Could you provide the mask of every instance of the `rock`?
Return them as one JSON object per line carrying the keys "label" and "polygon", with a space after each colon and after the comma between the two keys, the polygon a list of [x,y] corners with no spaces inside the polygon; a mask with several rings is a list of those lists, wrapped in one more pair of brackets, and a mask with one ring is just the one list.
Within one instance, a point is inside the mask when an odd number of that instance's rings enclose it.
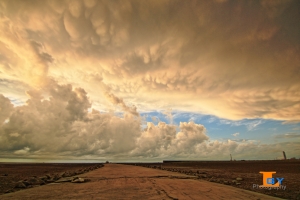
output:
{"label": "rock", "polygon": [[229,184],[229,182],[225,180],[225,181],[222,182],[225,184]]}
{"label": "rock", "polygon": [[30,184],[29,182],[24,180],[25,181],[22,181],[23,184],[27,186],[31,185]]}
{"label": "rock", "polygon": [[74,179],[71,177],[67,177],[69,178],[62,178],[54,182],[56,183],[69,182],[70,182]]}
{"label": "rock", "polygon": [[52,176],[52,180],[57,180],[61,178],[62,177],[58,174],[55,174],[53,178]]}
{"label": "rock", "polygon": [[19,181],[21,182],[17,182],[15,186],[15,188],[26,188],[26,186],[23,182]]}
{"label": "rock", "polygon": [[41,177],[38,178],[42,180],[45,181],[49,178],[46,176],[43,176]]}
{"label": "rock", "polygon": [[79,178],[75,179],[71,182],[74,183],[81,183],[85,182],[85,179],[83,178]]}
{"label": "rock", "polygon": [[241,183],[237,182],[236,181],[236,185],[241,185]]}
{"label": "rock", "polygon": [[237,181],[236,180],[232,180],[232,183],[236,183]]}
{"label": "rock", "polygon": [[238,181],[242,181],[244,179],[239,177],[235,179]]}
{"label": "rock", "polygon": [[67,175],[68,177],[67,172],[64,172],[60,174],[60,177],[67,177]]}
{"label": "rock", "polygon": [[44,175],[48,178],[46,179],[51,179],[51,176],[48,174]]}
{"label": "rock", "polygon": [[46,183],[44,181],[40,179],[35,177],[32,177],[28,179],[30,180],[26,181],[31,185],[42,185]]}

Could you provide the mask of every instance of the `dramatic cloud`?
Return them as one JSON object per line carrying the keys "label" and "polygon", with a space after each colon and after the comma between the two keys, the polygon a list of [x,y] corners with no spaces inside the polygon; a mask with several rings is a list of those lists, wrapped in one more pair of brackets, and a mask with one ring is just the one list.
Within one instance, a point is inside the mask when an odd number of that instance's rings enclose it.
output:
{"label": "dramatic cloud", "polygon": [[[206,128],[202,125],[191,122],[181,122],[179,126],[160,122],[156,125],[149,121],[146,128],[142,129],[143,120],[139,115],[127,114],[127,109],[123,116],[118,116],[111,112],[102,113],[94,109],[88,112],[88,109],[92,107],[86,92],[81,88],[74,88],[70,85],[59,85],[53,81],[45,89],[28,91],[27,94],[29,98],[24,106],[13,107],[9,100],[2,95],[1,100],[3,107],[1,107],[1,114],[2,124],[0,127],[0,144],[1,156],[5,158],[13,157],[48,159],[54,158],[75,159],[83,159],[88,157],[90,159],[116,159],[120,160],[135,159],[200,159],[221,159],[232,153],[238,158],[245,156],[248,158],[253,158],[253,151],[258,152],[257,148],[262,151],[266,151],[266,157],[281,151],[282,145],[274,147],[267,145],[258,144],[252,141],[243,140],[239,141],[233,141],[229,140],[224,142],[214,141],[209,141],[209,137],[206,133]],[[115,104],[124,104],[122,100],[111,94],[110,96]],[[295,144],[285,144],[285,148],[292,152]],[[293,134],[284,136],[288,136],[298,136]]]}
{"label": "dramatic cloud", "polygon": [[6,119],[8,119],[13,109],[13,105],[8,98],[4,97],[1,93],[0,95],[0,125],[3,124]]}
{"label": "dramatic cloud", "polygon": [[135,106],[131,107],[129,107],[124,103],[123,99],[121,99],[117,97],[113,94],[109,93],[106,93],[106,95],[107,99],[115,105],[120,105],[123,111],[131,114],[135,116],[139,116],[139,113],[137,111]]}
{"label": "dramatic cloud", "polygon": [[[201,124],[193,123],[194,117],[175,125],[176,112],[186,112],[214,116],[209,120],[213,124],[216,118],[222,118],[221,125],[230,123],[234,128],[244,124],[248,131],[254,132],[263,124],[265,119],[285,121],[283,125],[299,122],[300,118],[300,56],[299,0],[283,1],[264,0],[260,1],[196,1],[166,0],[158,1],[118,0],[114,1],[86,0],[52,0],[48,1],[30,0],[1,0],[0,5],[0,147],[4,156],[14,155],[59,156],[85,156],[146,157],[184,157],[211,156],[220,157],[233,151],[245,155],[249,152],[258,153],[253,147],[268,152],[276,152],[275,147],[259,144],[253,144],[249,141],[242,142],[232,141],[223,142],[210,140],[209,134]],[[165,114],[170,124],[163,122],[157,117],[150,123],[141,116],[141,112],[159,112]],[[295,144],[280,143],[277,149],[290,147]],[[230,131],[227,136],[241,131]]]}
{"label": "dramatic cloud", "polygon": [[11,80],[18,80],[33,86],[40,85],[44,75],[48,74],[61,83],[69,83],[86,89],[97,106],[106,102],[98,98],[99,94],[97,79],[109,88],[111,93],[121,96],[142,110],[151,110],[154,103],[157,109],[172,109],[200,112],[230,119],[253,118],[267,118],[287,120],[299,120],[300,93],[299,75],[299,37],[300,31],[297,25],[299,1],[259,1],[255,2],[209,1],[151,1],[57,1],[37,2],[39,1],[1,1],[1,33],[0,37],[1,47],[1,77]]}

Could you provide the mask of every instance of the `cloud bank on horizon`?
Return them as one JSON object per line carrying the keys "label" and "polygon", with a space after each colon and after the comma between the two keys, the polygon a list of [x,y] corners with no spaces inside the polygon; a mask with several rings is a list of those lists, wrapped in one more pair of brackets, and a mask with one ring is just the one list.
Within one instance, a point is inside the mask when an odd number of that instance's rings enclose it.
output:
{"label": "cloud bank on horizon", "polygon": [[[273,157],[278,155],[282,148],[287,149],[291,155],[297,155],[297,145],[299,148],[299,142],[285,142],[266,145],[256,141],[246,140],[209,141],[209,137],[206,133],[206,129],[203,125],[192,122],[180,122],[179,126],[159,121],[156,126],[153,122],[148,122],[144,130],[141,126],[143,118],[134,114],[131,109],[124,109],[124,116],[117,116],[112,112],[103,113],[93,108],[91,112],[87,111],[93,105],[89,102],[86,91],[81,88],[74,88],[70,85],[60,85],[52,81],[43,92],[48,98],[44,98],[40,91],[27,91],[28,98],[26,105],[14,107],[8,98],[0,94],[0,102],[3,107],[0,117],[2,126],[0,128],[0,154],[2,158],[22,158],[50,160],[55,159],[106,159],[123,160],[196,159],[224,159],[230,154],[237,155],[236,158],[245,158],[260,159]],[[119,101],[114,103],[118,105]]]}
{"label": "cloud bank on horizon", "polygon": [[[294,156],[299,156],[299,142],[284,142],[273,144],[263,144],[256,141],[235,139],[243,135],[239,132],[231,132],[234,139],[225,141],[211,140],[204,126],[194,122],[166,123],[154,117],[151,123],[139,114],[143,112],[160,111],[172,120],[172,115],[167,114],[170,110],[201,113],[228,120],[263,119],[281,120],[287,123],[300,123],[300,29],[298,22],[300,5],[298,1],[276,1],[270,0],[254,1],[181,1],[177,0],[149,1],[112,1],[82,0],[16,1],[2,0],[0,4],[0,95],[0,147],[2,157],[57,158],[131,158],[135,159],[154,158],[207,158],[222,159],[234,152],[242,158],[246,157],[259,158],[273,158],[274,153],[288,149]],[[295,132],[276,136],[277,139],[288,138],[298,138],[299,134]],[[121,116],[115,115],[115,111],[125,113]],[[262,156],[259,152],[266,152]]]}

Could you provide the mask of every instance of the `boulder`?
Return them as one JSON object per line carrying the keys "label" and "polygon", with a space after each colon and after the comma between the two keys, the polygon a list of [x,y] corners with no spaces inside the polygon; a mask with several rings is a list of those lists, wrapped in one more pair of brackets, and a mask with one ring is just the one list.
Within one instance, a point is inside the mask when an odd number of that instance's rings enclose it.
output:
{"label": "boulder", "polygon": [[72,177],[68,177],[66,178],[62,178],[54,182],[56,183],[69,182],[70,182],[74,179]]}
{"label": "boulder", "polygon": [[229,184],[229,182],[225,180],[222,182],[225,184]]}
{"label": "boulder", "polygon": [[242,181],[244,179],[239,177],[235,179],[238,181]]}
{"label": "boulder", "polygon": [[51,179],[51,175],[48,174],[44,175],[48,178],[46,179]]}
{"label": "boulder", "polygon": [[79,170],[75,173],[77,174],[81,174],[82,172],[83,171]]}
{"label": "boulder", "polygon": [[31,184],[27,181],[25,180],[21,182],[23,183],[23,184],[27,186],[29,186]]}
{"label": "boulder", "polygon": [[46,176],[43,176],[41,177],[38,178],[42,180],[45,181],[49,178]]}
{"label": "boulder", "polygon": [[26,188],[26,185],[22,182],[20,181],[16,183],[15,188]]}
{"label": "boulder", "polygon": [[58,174],[55,174],[52,178],[52,180],[57,180],[61,178],[62,177]]}
{"label": "boulder", "polygon": [[68,172],[64,172],[59,175],[62,177],[68,177],[69,175],[69,173]]}
{"label": "boulder", "polygon": [[27,182],[31,185],[42,185],[46,183],[44,181],[40,179],[35,177],[32,177],[28,179]]}
{"label": "boulder", "polygon": [[87,181],[83,178],[78,178],[76,179],[75,179],[71,182],[74,183],[82,183]]}

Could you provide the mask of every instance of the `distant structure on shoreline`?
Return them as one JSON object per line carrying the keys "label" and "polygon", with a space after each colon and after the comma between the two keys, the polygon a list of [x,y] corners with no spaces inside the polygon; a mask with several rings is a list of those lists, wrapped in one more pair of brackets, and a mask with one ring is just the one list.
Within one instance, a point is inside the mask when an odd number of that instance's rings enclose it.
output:
{"label": "distant structure on shoreline", "polygon": [[284,160],[288,159],[286,157],[286,154],[284,150],[283,153]]}

